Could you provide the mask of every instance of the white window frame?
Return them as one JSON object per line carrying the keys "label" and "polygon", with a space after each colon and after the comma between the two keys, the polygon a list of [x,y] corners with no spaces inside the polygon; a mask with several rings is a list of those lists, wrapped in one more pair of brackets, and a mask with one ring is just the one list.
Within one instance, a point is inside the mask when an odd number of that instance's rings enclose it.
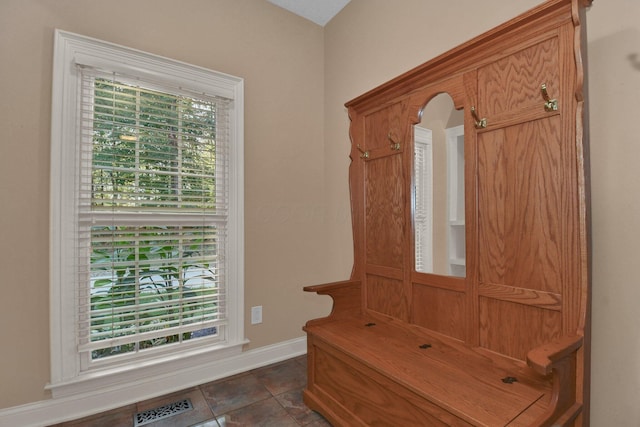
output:
{"label": "white window frame", "polygon": [[[191,367],[203,361],[236,356],[248,342],[244,336],[244,172],[243,167],[244,115],[244,84],[243,79],[125,47],[56,29],[54,39],[52,110],[50,213],[50,317],[51,381],[48,387],[55,397],[67,395],[114,384],[133,383],[149,376]],[[70,239],[76,226],[78,213],[75,204],[75,182],[79,167],[78,156],[79,133],[77,120],[79,105],[77,98],[79,85],[78,64],[129,75],[186,88],[193,91],[231,99],[229,159],[230,171],[228,239],[226,246],[227,295],[226,304],[228,319],[226,342],[197,347],[189,346],[183,351],[169,353],[153,352],[153,357],[139,357],[125,364],[82,370],[80,354],[77,350],[75,280],[75,242]]]}

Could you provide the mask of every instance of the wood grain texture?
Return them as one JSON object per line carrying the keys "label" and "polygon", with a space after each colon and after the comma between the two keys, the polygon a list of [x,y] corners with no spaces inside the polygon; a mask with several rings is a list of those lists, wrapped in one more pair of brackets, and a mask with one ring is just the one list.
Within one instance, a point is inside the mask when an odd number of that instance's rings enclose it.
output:
{"label": "wood grain texture", "polygon": [[492,132],[483,134],[478,137],[478,231],[479,236],[478,261],[478,281],[486,283],[504,284],[507,269],[506,260],[506,240],[505,235],[506,219],[505,207],[508,183],[506,179],[507,169],[505,147],[505,133],[502,129]]}
{"label": "wood grain texture", "polygon": [[545,82],[549,94],[552,98],[556,98],[560,92],[558,54],[558,38],[551,38],[478,69],[478,86],[479,112],[488,118],[490,124],[494,117],[511,111],[528,110],[544,111],[544,101],[541,94],[541,85]]}
{"label": "wood grain texture", "polygon": [[527,354],[530,350],[560,337],[562,326],[562,316],[560,312],[484,297],[480,297],[480,345],[492,351],[522,360],[526,359]]}
{"label": "wood grain texture", "polygon": [[467,319],[464,293],[441,289],[417,284],[413,284],[412,307],[411,312],[413,317],[412,323],[460,340],[464,340],[466,323]]}
{"label": "wood grain texture", "polygon": [[[373,370],[365,367],[354,360],[345,357],[341,352],[332,351],[330,346],[316,349],[317,358],[316,369],[317,387],[344,409],[343,414],[346,424],[350,426],[362,422],[366,425],[385,425],[392,426],[396,425],[417,426],[421,425],[438,427],[455,426],[469,426],[470,424],[456,417],[414,394]],[[367,390],[362,394],[353,392],[358,390]]]}
{"label": "wood grain texture", "polygon": [[413,271],[410,279],[412,283],[451,291],[462,292],[460,293],[467,292],[467,282],[465,278],[450,276],[445,276],[434,274],[425,273]]}
{"label": "wood grain texture", "polygon": [[406,321],[409,321],[409,300],[404,290],[403,281],[391,279],[379,276],[367,275],[366,284],[366,308],[382,314]]}
{"label": "wood grain texture", "polygon": [[562,301],[562,296],[558,294],[510,286],[487,284],[483,283],[479,285],[479,295],[499,300],[517,303],[541,308],[549,310],[561,311],[563,306]]}
{"label": "wood grain texture", "polygon": [[561,221],[566,212],[560,212],[564,188],[561,171],[565,166],[562,162],[562,145],[560,139],[560,120],[557,115],[547,119],[524,123],[520,125],[479,135],[478,183],[480,255],[479,276],[481,283],[507,285],[556,293],[562,293],[562,272],[567,266],[562,264],[562,252],[572,249],[562,233]]}
{"label": "wood grain texture", "polygon": [[[389,391],[401,386],[406,391],[397,393],[406,397],[407,391],[425,401],[420,407],[430,407],[429,403],[435,404],[449,413],[473,425],[484,426],[505,425],[522,414],[533,404],[551,392],[551,382],[535,380],[523,371],[522,364],[495,354],[486,354],[475,352],[457,341],[399,322],[389,322],[364,316],[332,323],[321,329],[313,329],[315,344],[314,352],[316,361],[321,353],[332,353],[334,357],[348,363],[349,367],[322,366],[315,370],[315,379],[331,370],[348,371],[359,370],[363,375],[356,375],[357,381],[366,381],[363,377],[373,379],[384,387],[372,387],[372,383],[351,385],[339,393],[341,403],[356,398],[355,407],[364,401],[395,402],[394,396]],[[326,390],[336,386],[347,373],[342,373],[323,383],[322,388]],[[507,384],[501,380],[508,376],[517,376],[518,382]],[[366,390],[366,396],[357,396],[355,390]],[[420,349],[421,343],[431,343],[431,348]],[[365,326],[371,319],[377,325],[370,327]],[[391,424],[380,425],[430,425],[426,424]],[[364,418],[368,426],[377,424]],[[393,412],[394,408],[388,408],[384,412]],[[335,398],[335,389],[329,393]],[[394,356],[401,353],[401,359]]]}
{"label": "wood grain texture", "polygon": [[364,117],[355,110],[349,110],[349,116],[351,123],[349,130],[351,145],[349,172],[349,182],[351,213],[353,240],[353,247],[354,263],[350,278],[353,280],[363,280],[365,272],[366,253],[365,242],[365,225],[364,182],[365,160],[360,157],[360,152],[357,146],[363,146],[364,142]]}
{"label": "wood grain texture", "polygon": [[[464,126],[465,190],[465,214],[466,242],[466,277],[465,282],[467,317],[466,344],[475,347],[479,346],[479,320],[478,291],[479,275],[478,271],[479,255],[478,208],[477,186],[478,178],[478,134],[475,130],[475,120],[471,114],[466,114]],[[465,89],[467,105],[477,105],[477,69],[464,74],[463,81]]]}
{"label": "wood grain texture", "polygon": [[580,335],[567,335],[558,340],[546,343],[543,345],[530,351],[527,356],[527,364],[534,370],[542,375],[547,375],[551,374],[554,368],[554,364],[564,359],[572,353],[574,353],[584,345],[584,337]]}
{"label": "wood grain texture", "polygon": [[383,266],[367,264],[366,267],[366,274],[369,275],[379,276],[399,280],[403,280],[404,276],[404,270],[388,267],[383,267]]}
{"label": "wood grain texture", "polygon": [[[573,43],[575,62],[571,65],[576,68],[576,78],[574,82],[576,104],[576,139],[578,210],[580,219],[578,228],[579,250],[580,257],[577,263],[579,275],[578,286],[568,287],[566,294],[572,295],[572,300],[580,301],[578,307],[565,309],[568,318],[564,325],[568,330],[575,327],[584,334],[585,343],[583,347],[578,351],[576,381],[578,388],[576,392],[576,400],[583,403],[583,410],[574,425],[589,425],[590,421],[591,325],[591,245],[590,192],[589,177],[590,163],[588,110],[587,95],[588,90],[587,77],[587,53],[586,12],[585,8],[579,6],[591,6],[591,0],[586,0],[580,3],[573,3],[572,13],[573,19],[573,36],[569,36]],[[573,68],[569,68],[570,74]]]}
{"label": "wood grain texture", "polygon": [[403,268],[404,255],[403,247],[405,227],[404,219],[403,170],[402,156],[394,155],[366,162],[365,177],[366,182],[365,195],[365,231],[366,263],[395,268]]}
{"label": "wood grain texture", "polygon": [[405,102],[392,104],[372,113],[367,115],[365,121],[365,130],[366,138],[363,148],[367,150],[380,150],[388,154],[393,154],[393,150],[390,149],[390,145],[389,136],[391,135],[394,140],[401,143],[405,142],[404,137],[405,121],[404,119],[407,106]]}
{"label": "wood grain texture", "polygon": [[306,292],[314,292],[320,295],[328,295],[332,298],[333,302],[331,313],[326,318],[313,319],[308,321],[304,329],[309,326],[314,324],[318,324],[360,313],[362,308],[361,299],[361,283],[358,281],[342,281],[340,282],[334,282],[326,284],[312,286],[308,286],[303,289]]}

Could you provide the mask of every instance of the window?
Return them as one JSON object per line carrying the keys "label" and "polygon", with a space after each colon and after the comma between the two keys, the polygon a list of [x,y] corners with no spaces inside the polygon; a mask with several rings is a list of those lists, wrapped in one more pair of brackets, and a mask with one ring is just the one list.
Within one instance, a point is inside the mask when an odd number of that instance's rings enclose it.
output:
{"label": "window", "polygon": [[228,138],[227,125],[227,100],[179,95],[144,88],[149,85],[114,73],[110,75],[82,67],[79,71],[81,78],[81,95],[80,190],[78,194],[78,274],[80,289],[78,305],[80,351],[87,353],[91,361],[206,337],[224,340],[224,261],[219,254],[224,252],[227,204],[226,147]]}
{"label": "window", "polygon": [[60,31],[56,33],[52,130],[51,286],[52,386],[83,378],[96,371],[122,373],[141,361],[157,363],[218,351],[222,354],[245,343],[243,335],[242,166],[242,79]]}

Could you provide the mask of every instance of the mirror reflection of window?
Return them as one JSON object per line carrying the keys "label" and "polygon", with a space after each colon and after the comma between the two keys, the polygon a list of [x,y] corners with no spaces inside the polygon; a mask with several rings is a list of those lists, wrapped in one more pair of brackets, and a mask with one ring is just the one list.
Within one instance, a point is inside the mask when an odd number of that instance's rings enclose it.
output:
{"label": "mirror reflection of window", "polygon": [[466,276],[465,259],[464,166],[464,114],[462,110],[456,110],[450,96],[444,92],[431,99],[424,108],[421,123],[414,128],[414,163],[415,177],[414,188],[415,194],[414,219],[415,241],[415,270],[421,272],[462,277]]}
{"label": "mirror reflection of window", "polygon": [[416,271],[429,272],[433,271],[433,172],[432,149],[432,131],[418,126],[415,126],[414,132],[415,205],[414,214],[415,240],[415,251]]}

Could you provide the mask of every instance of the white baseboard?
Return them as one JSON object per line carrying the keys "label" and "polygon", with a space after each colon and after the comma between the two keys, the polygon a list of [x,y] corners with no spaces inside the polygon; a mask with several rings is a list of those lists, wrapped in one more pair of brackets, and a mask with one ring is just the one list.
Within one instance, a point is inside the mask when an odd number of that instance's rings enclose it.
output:
{"label": "white baseboard", "polygon": [[118,387],[112,387],[106,390],[95,390],[89,393],[61,397],[0,410],[0,426],[42,427],[87,416],[188,388],[305,354],[307,349],[305,336],[291,340],[247,351],[230,358],[213,361],[191,369],[176,371],[168,375]]}

